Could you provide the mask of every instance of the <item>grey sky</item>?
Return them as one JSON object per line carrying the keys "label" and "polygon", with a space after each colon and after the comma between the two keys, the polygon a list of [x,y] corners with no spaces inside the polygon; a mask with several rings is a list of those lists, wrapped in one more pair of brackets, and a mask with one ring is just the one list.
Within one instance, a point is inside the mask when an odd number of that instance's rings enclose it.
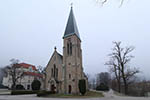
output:
{"label": "grey sky", "polygon": [[[148,77],[150,68],[150,45],[149,47],[150,41],[150,11],[150,0],[129,0],[119,9],[117,0],[110,0],[110,2],[102,7],[94,2],[96,0],[72,0],[74,3],[74,15],[75,15],[82,42],[83,58],[83,62],[84,68],[86,73],[92,74],[108,70],[108,67],[103,64],[108,60],[107,56],[111,51],[112,46],[112,41],[122,41],[123,46],[132,45],[137,48],[132,53],[135,57],[130,64],[135,67],[139,67],[142,72],[142,74]],[[62,39],[70,10],[70,6],[71,0],[9,0],[0,0],[0,66],[4,66],[10,64],[9,59],[14,58],[18,59],[22,62],[28,63],[36,65],[41,65],[45,67],[49,60],[54,50],[54,46],[57,46],[57,50],[62,54],[62,45],[63,41]]]}

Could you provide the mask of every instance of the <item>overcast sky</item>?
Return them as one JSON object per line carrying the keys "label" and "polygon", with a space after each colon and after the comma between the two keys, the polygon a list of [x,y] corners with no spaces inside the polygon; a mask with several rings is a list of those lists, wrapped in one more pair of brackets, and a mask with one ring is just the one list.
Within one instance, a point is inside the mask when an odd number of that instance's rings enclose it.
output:
{"label": "overcast sky", "polygon": [[46,66],[54,50],[54,46],[57,46],[57,50],[62,54],[62,46],[63,41],[62,39],[67,21],[70,9],[70,3],[73,2],[74,3],[73,8],[81,38],[82,42],[83,62],[84,71],[93,75],[99,72],[108,71],[108,67],[103,64],[108,60],[108,54],[111,53],[111,49],[113,46],[112,41],[122,41],[123,46],[135,46],[135,50],[131,53],[136,57],[131,61],[131,66],[140,68],[144,77],[149,78],[150,64],[150,0],[127,0],[121,8],[119,8],[119,0],[108,0],[112,1],[104,5],[103,7],[95,2],[97,0],[0,0],[0,67],[10,64],[9,60],[13,58],[18,59],[22,62],[29,63],[29,64]]}

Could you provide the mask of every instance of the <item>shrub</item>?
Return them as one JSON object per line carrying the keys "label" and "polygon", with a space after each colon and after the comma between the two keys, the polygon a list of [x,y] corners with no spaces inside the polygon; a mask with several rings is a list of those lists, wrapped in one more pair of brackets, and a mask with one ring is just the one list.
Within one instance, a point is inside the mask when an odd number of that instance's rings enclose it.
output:
{"label": "shrub", "polygon": [[39,97],[49,95],[54,93],[50,91],[46,91],[45,90],[37,92],[37,96]]}
{"label": "shrub", "polygon": [[79,85],[78,83],[79,87],[79,90],[82,95],[84,95],[86,92],[86,81],[84,79],[80,79],[82,80],[79,80]]}
{"label": "shrub", "polygon": [[100,85],[96,87],[96,90],[105,91],[109,91],[109,87],[103,83],[100,84]]}
{"label": "shrub", "polygon": [[34,80],[32,83],[32,90],[40,90],[40,88],[41,84],[39,80]]}
{"label": "shrub", "polygon": [[20,84],[18,85],[16,85],[16,90],[25,90],[24,86]]}
{"label": "shrub", "polygon": [[0,85],[0,89],[8,89],[8,87],[1,84]]}
{"label": "shrub", "polygon": [[30,94],[36,94],[37,92],[38,91],[34,91],[22,90],[13,90],[12,92],[11,90],[11,95],[17,95]]}

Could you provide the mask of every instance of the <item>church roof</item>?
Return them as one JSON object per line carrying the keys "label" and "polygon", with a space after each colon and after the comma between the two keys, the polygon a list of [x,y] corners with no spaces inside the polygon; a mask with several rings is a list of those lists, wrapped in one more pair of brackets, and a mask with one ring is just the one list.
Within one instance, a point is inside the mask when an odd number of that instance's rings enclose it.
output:
{"label": "church roof", "polygon": [[77,26],[75,18],[73,13],[73,9],[71,6],[71,8],[68,20],[65,31],[63,38],[67,37],[74,34],[80,39],[80,37]]}
{"label": "church roof", "polygon": [[63,59],[63,56],[61,54],[57,52],[58,56],[62,59]]}

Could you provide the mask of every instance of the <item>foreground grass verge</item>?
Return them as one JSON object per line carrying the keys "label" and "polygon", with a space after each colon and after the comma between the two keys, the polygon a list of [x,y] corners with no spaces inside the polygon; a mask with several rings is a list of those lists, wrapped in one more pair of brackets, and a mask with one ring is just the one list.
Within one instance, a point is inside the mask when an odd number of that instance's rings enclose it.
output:
{"label": "foreground grass verge", "polygon": [[11,94],[11,90],[4,89],[0,89],[0,95],[7,95]]}
{"label": "foreground grass verge", "polygon": [[57,98],[93,98],[104,97],[103,93],[100,92],[88,91],[84,96],[80,95],[75,95],[71,94],[65,95],[67,94],[51,94],[43,97]]}

